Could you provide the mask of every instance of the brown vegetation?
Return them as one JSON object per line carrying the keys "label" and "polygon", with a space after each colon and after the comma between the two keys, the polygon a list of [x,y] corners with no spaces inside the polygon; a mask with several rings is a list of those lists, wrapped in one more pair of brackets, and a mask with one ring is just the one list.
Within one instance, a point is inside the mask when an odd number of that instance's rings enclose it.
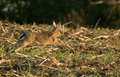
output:
{"label": "brown vegetation", "polygon": [[42,32],[40,31],[46,30],[47,31],[51,29],[51,25],[25,25],[21,25],[14,23],[4,22],[0,22],[0,72],[0,76],[13,76],[17,77],[22,76],[35,77],[39,76],[43,77],[57,77],[55,76],[64,77],[70,77],[68,76],[74,77],[85,76],[83,77],[92,76],[111,76],[115,77],[120,76],[120,30],[109,29],[107,28],[108,29],[101,28],[103,29],[98,28],[90,29],[83,27],[81,27],[75,30],[73,29],[67,28],[65,27],[63,31],[64,31],[64,35],[59,38],[66,42],[71,46],[69,47],[58,45],[45,45],[31,44],[26,47],[22,49],[17,53],[13,53],[11,54],[12,49],[8,52],[6,52],[6,48],[11,44],[13,44],[17,42],[20,35],[25,31],[30,29],[33,31]]}

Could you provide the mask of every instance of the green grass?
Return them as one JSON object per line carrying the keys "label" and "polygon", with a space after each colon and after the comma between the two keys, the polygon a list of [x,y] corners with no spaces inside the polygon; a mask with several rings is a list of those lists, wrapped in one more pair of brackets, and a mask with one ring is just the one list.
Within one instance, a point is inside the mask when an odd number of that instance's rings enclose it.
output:
{"label": "green grass", "polygon": [[[71,29],[68,29],[67,34],[66,34],[61,38],[67,43],[68,41],[71,47],[60,46],[56,45],[42,45],[32,44],[22,49],[17,53],[19,54],[13,53],[11,54],[12,51],[18,47],[12,49],[7,52],[6,51],[7,47],[13,42],[8,41],[4,39],[3,42],[1,39],[0,46],[0,71],[0,76],[23,76],[32,77],[36,76],[51,77],[57,77],[55,76],[62,77],[78,77],[82,76],[87,77],[119,77],[120,75],[120,50],[120,32],[118,35],[114,36],[118,31],[119,30],[113,30],[107,29],[101,28],[103,29],[97,28],[99,29],[83,29],[79,28],[79,29],[72,31],[73,32],[69,31]],[[111,36],[108,38],[104,38],[104,36],[106,36],[109,35]],[[7,36],[6,38],[12,39],[12,38]],[[10,32],[9,33],[13,34],[16,32]],[[12,26],[14,24],[11,24],[11,28]],[[102,35],[103,37],[98,37],[101,36]],[[51,28],[50,25],[49,28]],[[49,27],[45,28],[48,29],[48,28]],[[97,37],[99,38],[95,39]]]}

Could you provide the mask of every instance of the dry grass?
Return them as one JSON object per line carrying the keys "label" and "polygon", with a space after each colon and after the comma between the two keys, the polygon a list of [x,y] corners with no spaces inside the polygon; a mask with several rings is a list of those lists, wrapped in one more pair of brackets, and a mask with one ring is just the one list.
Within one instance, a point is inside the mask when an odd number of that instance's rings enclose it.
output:
{"label": "dry grass", "polygon": [[22,49],[17,53],[14,53],[10,54],[13,49],[8,52],[6,52],[7,47],[12,44],[17,42],[17,40],[22,33],[27,30],[30,29],[34,31],[39,31],[52,29],[50,25],[29,25],[23,24],[25,25],[21,25],[14,23],[4,22],[0,22],[0,72],[0,76],[11,77],[15,76],[16,77],[22,76],[29,77],[39,77],[37,76],[44,77],[78,77],[83,76],[81,77],[96,76],[100,77],[103,76],[108,76],[119,77],[120,75],[120,30],[106,29],[102,28],[101,30],[100,28],[94,29],[88,29],[84,27],[80,27],[80,28],[75,30],[66,28],[64,28],[64,34],[61,38],[63,41],[69,43],[70,47],[51,45],[42,45],[32,44]]}

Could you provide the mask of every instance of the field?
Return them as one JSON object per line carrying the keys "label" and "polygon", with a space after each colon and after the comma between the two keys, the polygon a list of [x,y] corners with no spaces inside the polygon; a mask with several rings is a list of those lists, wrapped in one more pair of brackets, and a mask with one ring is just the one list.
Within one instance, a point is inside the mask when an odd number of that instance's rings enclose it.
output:
{"label": "field", "polygon": [[8,46],[17,42],[20,35],[25,31],[29,30],[41,32],[43,30],[51,30],[53,26],[48,25],[44,25],[40,24],[41,25],[31,24],[33,25],[29,24],[20,25],[16,23],[14,23],[4,22],[0,21],[0,77],[120,77],[120,31],[119,29],[99,28],[90,29],[92,28],[79,27],[78,29],[66,28],[68,27],[62,28],[63,35],[59,38],[62,39],[65,43],[69,43],[70,47],[55,45],[45,45],[31,44],[26,47],[22,49],[17,53],[12,53],[12,51],[17,48],[12,49],[7,52],[6,50]]}

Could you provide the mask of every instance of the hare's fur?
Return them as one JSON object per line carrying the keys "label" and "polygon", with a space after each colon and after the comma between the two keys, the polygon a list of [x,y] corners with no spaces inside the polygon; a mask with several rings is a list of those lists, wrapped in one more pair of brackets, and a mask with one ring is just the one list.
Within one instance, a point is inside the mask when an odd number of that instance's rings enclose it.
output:
{"label": "hare's fur", "polygon": [[50,31],[36,32],[28,31],[22,34],[18,42],[17,43],[12,45],[12,47],[19,45],[21,46],[14,51],[14,52],[18,52],[21,48],[23,48],[28,45],[32,43],[43,44],[52,44],[63,45],[67,46],[67,45],[65,42],[64,44],[62,40],[57,37],[60,37],[61,35],[60,30],[57,26],[59,26],[60,24],[60,23],[57,25],[56,26],[55,22],[53,22],[54,29]]}

